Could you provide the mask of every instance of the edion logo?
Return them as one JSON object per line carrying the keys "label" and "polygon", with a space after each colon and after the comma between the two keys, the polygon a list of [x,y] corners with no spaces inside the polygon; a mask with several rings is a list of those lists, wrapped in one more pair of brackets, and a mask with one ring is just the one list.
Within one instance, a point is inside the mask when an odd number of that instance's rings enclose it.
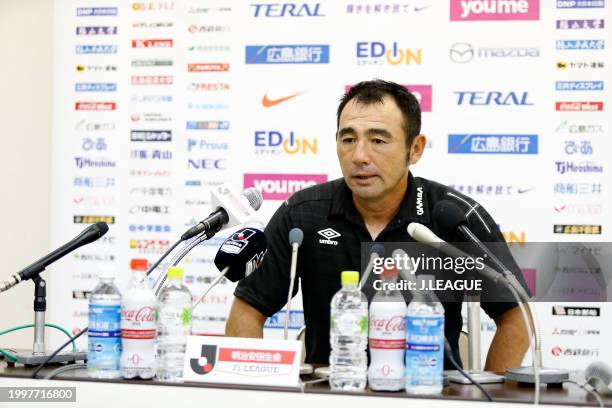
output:
{"label": "edion logo", "polygon": [[539,20],[539,0],[451,0],[450,9],[450,21],[480,21],[503,20]]}
{"label": "edion logo", "polygon": [[311,186],[327,182],[327,175],[323,174],[254,174],[246,173],[244,176],[244,188],[254,187],[261,192],[264,200],[285,200],[298,191]]}

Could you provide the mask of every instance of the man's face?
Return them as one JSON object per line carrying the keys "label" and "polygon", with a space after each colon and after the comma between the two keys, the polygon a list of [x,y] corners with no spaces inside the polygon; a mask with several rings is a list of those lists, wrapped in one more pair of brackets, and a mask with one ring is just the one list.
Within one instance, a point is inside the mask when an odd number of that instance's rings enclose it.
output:
{"label": "man's face", "polygon": [[337,152],[342,172],[346,183],[356,197],[365,201],[379,200],[399,188],[403,188],[407,176],[408,162],[408,150],[406,142],[406,133],[402,126],[403,118],[400,110],[392,98],[388,96],[383,99],[383,103],[374,103],[366,105],[356,103],[354,99],[350,100],[346,105],[340,115],[337,137]]}

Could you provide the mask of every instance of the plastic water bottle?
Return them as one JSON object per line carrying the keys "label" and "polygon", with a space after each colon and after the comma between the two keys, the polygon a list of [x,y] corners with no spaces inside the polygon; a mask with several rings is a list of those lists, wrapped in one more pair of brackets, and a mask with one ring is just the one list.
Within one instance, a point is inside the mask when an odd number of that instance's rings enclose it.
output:
{"label": "plastic water bottle", "polygon": [[443,386],[444,338],[444,309],[434,292],[423,288],[430,288],[430,283],[434,281],[433,275],[419,275],[417,279],[417,291],[413,291],[413,300],[409,303],[406,321],[406,392],[410,394],[432,394],[441,393]]}
{"label": "plastic water bottle", "polygon": [[146,272],[149,262],[145,259],[132,259],[130,264],[132,271],[132,276],[128,287],[124,292],[122,301],[121,314],[122,350],[121,359],[121,374],[123,378],[129,379],[137,377],[144,379],[151,379],[155,374],[156,364],[155,357],[156,353],[155,348],[156,326],[155,311],[157,299],[146,281]]}
{"label": "plastic water bottle", "polygon": [[179,267],[170,267],[167,272],[168,282],[159,295],[157,333],[157,350],[158,364],[156,378],[162,381],[183,382],[183,368],[185,356],[187,339],[191,330],[191,315],[192,297],[188,288],[182,284],[183,270]]}
{"label": "plastic water bottle", "polygon": [[375,295],[370,306],[369,321],[370,365],[368,371],[368,385],[373,390],[396,391],[403,389],[405,384],[404,360],[406,336],[405,323],[407,308],[405,301],[399,291],[390,289],[390,285],[396,282],[398,275],[397,269],[385,269],[381,275],[381,282],[382,286]]}
{"label": "plastic water bottle", "polygon": [[341,275],[342,288],[333,297],[331,303],[330,338],[331,347],[330,362],[330,375],[329,382],[332,390],[353,391],[364,390],[367,382],[367,360],[366,349],[367,345],[368,313],[367,299],[358,286],[360,273],[352,271],[343,271]]}
{"label": "plastic water bottle", "polygon": [[120,378],[121,335],[120,328],[121,316],[120,312],[121,304],[121,295],[114,283],[114,270],[109,268],[104,268],[98,274],[100,281],[91,294],[89,305],[88,350],[87,372],[90,377],[99,378]]}

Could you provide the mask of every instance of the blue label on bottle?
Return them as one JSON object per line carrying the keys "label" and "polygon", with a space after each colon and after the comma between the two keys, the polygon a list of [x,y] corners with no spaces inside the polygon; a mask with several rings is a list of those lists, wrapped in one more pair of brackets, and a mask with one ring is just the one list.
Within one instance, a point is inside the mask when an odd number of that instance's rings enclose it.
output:
{"label": "blue label on bottle", "polygon": [[121,341],[120,322],[121,324],[120,304],[113,305],[89,304],[89,311],[88,342],[88,368],[98,368],[114,370],[120,369]]}
{"label": "blue label on bottle", "polygon": [[406,387],[425,386],[436,386],[442,384],[444,353],[444,316],[414,316],[408,315],[406,318],[406,350],[405,359]]}

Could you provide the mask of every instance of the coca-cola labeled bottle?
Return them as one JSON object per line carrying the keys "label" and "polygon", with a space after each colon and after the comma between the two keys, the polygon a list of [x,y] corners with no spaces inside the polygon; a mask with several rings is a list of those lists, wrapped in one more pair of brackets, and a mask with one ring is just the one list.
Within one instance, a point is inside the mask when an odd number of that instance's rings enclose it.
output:
{"label": "coca-cola labeled bottle", "polygon": [[393,288],[398,275],[397,269],[385,269],[377,286],[377,291],[370,306],[369,319],[369,337],[371,362],[368,371],[368,382],[371,390],[397,391],[404,388],[405,317],[407,309],[406,303],[400,293]]}
{"label": "coca-cola labeled bottle", "polygon": [[121,374],[123,378],[129,379],[137,377],[144,379],[149,379],[154,377],[156,369],[155,351],[156,321],[155,315],[156,303],[156,297],[146,281],[146,272],[149,262],[145,259],[132,259],[131,263],[132,275],[130,283],[122,298],[121,317],[122,350],[121,359]]}

